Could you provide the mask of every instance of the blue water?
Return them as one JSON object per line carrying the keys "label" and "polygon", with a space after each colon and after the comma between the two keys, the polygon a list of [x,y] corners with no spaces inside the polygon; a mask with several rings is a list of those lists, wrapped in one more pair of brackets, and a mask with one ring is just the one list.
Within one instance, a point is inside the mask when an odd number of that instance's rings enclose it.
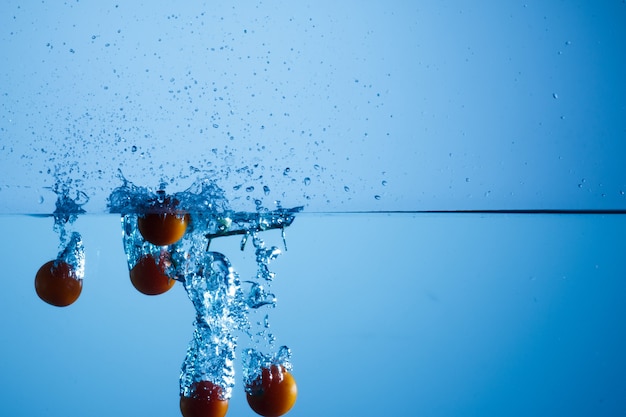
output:
{"label": "blue water", "polygon": [[[312,215],[303,212],[285,232],[289,249],[270,264],[275,276],[270,287],[278,302],[250,320],[262,331],[267,314],[276,347],[288,344],[300,396],[290,416],[339,415],[377,416],[383,414],[445,416],[526,415],[620,415],[625,412],[626,330],[625,279],[626,217],[621,215],[411,214]],[[179,373],[194,327],[195,310],[181,284],[159,297],[145,297],[131,286],[121,238],[119,216],[81,216],[74,225],[82,232],[86,253],[86,272],[82,295],[75,304],[63,310],[43,304],[33,292],[35,270],[57,252],[57,237],[50,218],[0,216],[0,225],[12,239],[2,245],[11,256],[0,301],[6,313],[2,321],[3,353],[0,360],[3,408],[14,415],[65,415],[97,414],[178,416]],[[214,239],[210,250],[226,255],[242,280],[255,278],[258,270],[253,244],[241,251],[241,235]],[[245,403],[243,376],[244,351],[255,346],[241,335],[234,362],[235,382],[229,415],[253,415]],[[280,230],[271,230],[262,235],[267,245],[283,246]]]}

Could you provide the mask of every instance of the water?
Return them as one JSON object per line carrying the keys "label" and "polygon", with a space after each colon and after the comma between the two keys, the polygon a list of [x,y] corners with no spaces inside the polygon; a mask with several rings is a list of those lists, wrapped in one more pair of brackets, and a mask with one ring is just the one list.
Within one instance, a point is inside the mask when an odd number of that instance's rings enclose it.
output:
{"label": "water", "polygon": [[[232,388],[231,415],[251,415],[244,401],[243,384],[260,364],[288,361],[300,386],[300,397],[291,415],[464,415],[624,415],[624,215],[626,183],[621,155],[626,153],[624,105],[626,2],[446,2],[306,2],[290,8],[277,1],[247,5],[156,2],[147,8],[140,2],[8,2],[0,6],[0,42],[3,52],[0,130],[0,218],[4,266],[0,409],[8,415],[178,415],[177,396],[194,378],[211,377]],[[128,215],[121,237],[119,215],[103,215],[120,168],[133,182],[160,181],[171,189],[185,189],[199,174],[217,179],[235,212],[275,210],[307,204],[291,227],[267,230],[256,217],[236,217],[216,199],[194,199],[191,208],[220,213],[205,224],[212,230],[178,246],[171,269],[179,280],[171,291],[155,298],[139,294],[129,282],[128,269],[145,251],[159,257],[162,249],[134,243],[133,201],[120,199],[116,208]],[[67,309],[54,309],[35,298],[32,283],[36,268],[56,256],[86,267],[81,299]],[[218,304],[238,308],[206,308],[192,288],[215,283]],[[615,212],[496,210],[539,207],[570,208],[622,208]],[[418,208],[487,208],[493,211],[390,213]],[[60,193],[64,210],[51,218],[11,217],[7,213],[50,215]],[[204,360],[200,345],[223,351],[223,364]],[[123,187],[121,196],[151,194],[151,189]],[[58,178],[74,181],[68,190],[49,187]],[[197,265],[211,265],[207,275]]]}
{"label": "water", "polygon": [[[622,215],[536,214],[312,214],[304,212],[285,230],[289,249],[271,263],[271,291],[278,301],[249,318],[263,332],[265,315],[269,315],[269,332],[276,336],[275,348],[288,344],[300,394],[291,416],[328,415],[379,415],[387,413],[406,415],[619,415],[624,412],[626,327],[625,283],[626,217]],[[0,216],[0,226],[11,239],[2,246],[9,259],[1,302],[6,313],[3,320],[2,399],[8,414],[83,416],[86,412],[165,416],[178,415],[178,378],[197,314],[181,284],[159,297],[145,297],[130,286],[118,215],[84,215],[73,224],[82,234],[86,256],[84,287],[79,301],[64,310],[43,304],[34,294],[33,279],[37,268],[57,252],[58,236],[52,229],[52,219],[21,216]],[[213,239],[210,250],[227,256],[242,281],[257,279],[256,253],[250,240],[241,252],[241,234]],[[244,398],[244,357],[255,344],[240,335],[234,363],[235,379],[229,415],[251,415]],[[280,230],[269,230],[262,235],[266,245],[283,248]],[[37,391],[38,401],[30,401],[34,381],[47,389]]]}

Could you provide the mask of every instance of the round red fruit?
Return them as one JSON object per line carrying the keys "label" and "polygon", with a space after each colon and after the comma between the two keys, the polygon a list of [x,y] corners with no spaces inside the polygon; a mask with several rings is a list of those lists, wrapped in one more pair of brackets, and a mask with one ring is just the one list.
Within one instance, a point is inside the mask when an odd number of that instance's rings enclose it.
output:
{"label": "round red fruit", "polygon": [[169,253],[162,250],[158,263],[151,254],[144,255],[130,271],[130,280],[134,287],[140,292],[147,295],[158,295],[167,292],[174,285],[176,281],[166,274],[166,269],[169,264]]}
{"label": "round red fruit", "polygon": [[139,216],[138,221],[138,228],[145,240],[155,245],[160,246],[170,245],[177,242],[182,238],[186,231],[189,220],[189,214],[185,213],[171,212],[165,210],[162,212],[151,212]]}
{"label": "round red fruit", "polygon": [[190,397],[181,395],[180,400],[180,409],[183,417],[224,417],[228,409],[228,400],[223,397],[223,388],[209,381],[200,381],[193,384]]}
{"label": "round red fruit", "polygon": [[74,267],[63,261],[57,260],[53,260],[44,264],[38,271],[35,278],[35,287],[37,295],[44,301],[54,306],[63,307],[67,306],[75,302],[81,294],[82,288],[82,279],[77,278]]}
{"label": "round red fruit", "polygon": [[294,406],[297,396],[297,386],[295,380],[291,374],[281,366],[272,365],[270,368],[263,368],[261,376],[252,382],[247,391],[247,400],[250,407],[258,414],[265,417],[278,417],[287,413]]}

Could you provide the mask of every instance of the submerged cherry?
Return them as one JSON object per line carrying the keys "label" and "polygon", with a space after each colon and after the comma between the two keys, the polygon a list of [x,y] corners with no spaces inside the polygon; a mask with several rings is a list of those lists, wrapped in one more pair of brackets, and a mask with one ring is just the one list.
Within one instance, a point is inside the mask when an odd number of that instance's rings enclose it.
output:
{"label": "submerged cherry", "polygon": [[169,245],[175,243],[182,238],[186,231],[189,219],[189,215],[186,213],[168,212],[166,208],[162,210],[164,211],[147,213],[139,216],[138,221],[138,228],[143,237],[149,242],[159,246]]}
{"label": "submerged cherry", "polygon": [[63,307],[70,305],[76,301],[80,295],[82,290],[82,280],[77,277],[74,267],[62,260],[51,260],[43,265],[38,271],[35,278],[35,287],[37,295],[44,301],[54,306]]}
{"label": "submerged cherry", "polygon": [[144,255],[130,271],[130,280],[134,287],[140,292],[147,295],[158,295],[167,292],[177,282],[168,275],[167,276],[166,270],[170,262],[170,256],[168,252],[163,249],[159,257],[158,263],[151,254]]}
{"label": "submerged cherry", "polygon": [[295,380],[291,374],[281,366],[273,365],[269,368],[263,368],[261,375],[248,386],[246,395],[249,406],[258,414],[265,417],[278,417],[287,413],[294,406],[297,396],[297,386]]}
{"label": "submerged cherry", "polygon": [[200,381],[193,384],[190,397],[181,395],[180,400],[180,407],[183,417],[224,417],[228,409],[228,400],[223,397],[223,389],[218,385],[210,381]]}

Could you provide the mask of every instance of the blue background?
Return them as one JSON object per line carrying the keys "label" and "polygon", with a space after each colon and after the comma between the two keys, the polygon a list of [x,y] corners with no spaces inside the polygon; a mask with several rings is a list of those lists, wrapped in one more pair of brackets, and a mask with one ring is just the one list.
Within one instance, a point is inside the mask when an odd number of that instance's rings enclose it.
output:
{"label": "blue background", "polygon": [[625,154],[626,38],[626,4],[621,1],[490,1],[475,3],[460,1],[395,1],[237,2],[126,2],[73,0],[61,4],[5,1],[0,8],[0,121],[3,213],[51,213],[56,196],[48,189],[58,180],[70,181],[90,198],[86,211],[103,214],[110,190],[119,185],[118,168],[130,181],[153,188],[166,181],[174,192],[185,188],[199,176],[216,179],[236,209],[253,210],[255,198],[271,209],[278,200],[286,207],[306,204],[308,211],[378,211],[475,208],[623,208],[626,204],[626,176],[618,156]]}
{"label": "blue background", "polygon": [[[621,215],[449,215],[389,213],[430,209],[624,209],[626,132],[626,4],[622,2],[454,2],[265,2],[211,3],[69,1],[62,4],[5,1],[0,7],[0,229],[4,231],[5,285],[0,295],[0,408],[5,415],[178,416],[178,375],[192,331],[193,309],[180,285],[158,298],[138,294],[129,283],[118,215],[104,215],[108,193],[120,184],[117,169],[137,184],[155,187],[163,180],[176,192],[199,177],[215,178],[237,210],[254,210],[256,198],[266,207],[305,205],[304,212],[287,231],[288,251],[273,263],[278,306],[269,315],[279,344],[290,345],[300,394],[291,416],[348,415],[410,415],[439,416],[618,415],[626,413],[625,241],[626,221]],[[83,294],[75,304],[63,310],[43,304],[34,293],[33,280],[38,267],[56,255],[58,242],[51,219],[25,215],[53,211],[55,196],[49,188],[59,180],[88,195],[87,213],[73,225],[84,237],[87,260]],[[216,239],[211,248],[226,253],[243,279],[256,273],[252,248],[240,252],[238,237]],[[239,379],[229,415],[250,415]],[[267,232],[266,240],[281,246],[279,233]]]}

